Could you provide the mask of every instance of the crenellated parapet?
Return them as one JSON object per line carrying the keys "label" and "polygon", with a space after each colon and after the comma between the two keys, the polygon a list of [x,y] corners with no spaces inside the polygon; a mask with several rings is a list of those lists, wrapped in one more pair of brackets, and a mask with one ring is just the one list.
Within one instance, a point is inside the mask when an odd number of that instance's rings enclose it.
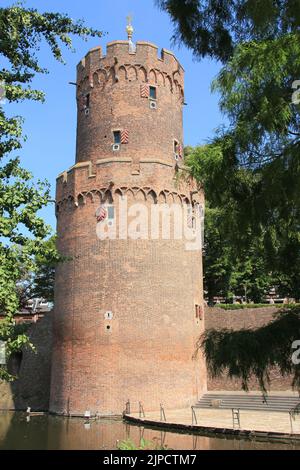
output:
{"label": "crenellated parapet", "polygon": [[184,101],[184,71],[174,54],[163,49],[159,58],[157,46],[150,43],[137,42],[135,52],[131,52],[128,41],[115,41],[107,45],[107,54],[103,56],[101,47],[92,49],[79,64],[77,70],[77,98],[78,112],[76,162],[92,161],[94,166],[98,160],[113,157],[133,158],[136,164],[140,163],[144,156],[151,155],[170,164],[183,158],[182,112]]}
{"label": "crenellated parapet", "polygon": [[148,42],[137,42],[136,47],[136,52],[130,52],[128,41],[115,41],[107,44],[107,54],[103,56],[101,47],[92,48],[77,66],[77,77],[78,93],[84,92],[95,87],[99,87],[104,90],[106,86],[126,81],[139,81],[142,83],[149,83],[168,88],[172,93],[176,93],[183,97],[184,95],[184,70],[172,52],[162,49],[160,58],[158,55],[158,47]]}
{"label": "crenellated parapet", "polygon": [[[101,159],[94,165],[90,162],[77,163],[67,171],[60,174],[57,179],[56,199],[57,205],[66,207],[77,206],[81,200],[85,202],[88,196],[92,201],[96,200],[105,201],[108,194],[113,200],[116,195],[123,196],[130,196],[132,200],[142,200],[154,203],[165,203],[194,204],[202,201],[203,195],[195,180],[184,177],[187,171],[185,167],[175,167],[163,161],[146,158],[140,162],[138,175],[134,175],[132,171],[135,167],[131,158]],[[149,179],[149,171],[153,173]]]}

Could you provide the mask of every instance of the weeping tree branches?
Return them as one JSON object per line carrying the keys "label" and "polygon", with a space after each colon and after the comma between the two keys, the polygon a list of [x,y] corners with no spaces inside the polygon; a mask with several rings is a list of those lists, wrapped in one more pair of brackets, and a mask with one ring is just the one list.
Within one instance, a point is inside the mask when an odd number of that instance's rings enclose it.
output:
{"label": "weeping tree branches", "polygon": [[[244,390],[247,391],[251,377],[256,378],[263,393],[266,394],[270,383],[270,371],[273,367],[277,367],[283,376],[292,375],[292,386],[300,392],[300,307],[282,310],[271,323],[257,329],[235,331],[226,329],[220,330],[207,330],[199,340],[197,346],[197,351],[203,350],[207,363],[208,371],[212,378],[225,374],[229,377],[240,379]],[[298,352],[292,347],[298,347]]]}

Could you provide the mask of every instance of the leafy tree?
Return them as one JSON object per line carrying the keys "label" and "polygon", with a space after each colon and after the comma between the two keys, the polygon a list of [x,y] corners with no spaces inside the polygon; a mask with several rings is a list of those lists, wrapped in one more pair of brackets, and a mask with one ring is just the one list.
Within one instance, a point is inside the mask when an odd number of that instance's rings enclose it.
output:
{"label": "leafy tree", "polygon": [[228,297],[239,296],[244,297],[246,302],[250,301],[256,303],[262,302],[274,284],[274,279],[271,272],[269,273],[265,262],[263,248],[259,242],[259,240],[255,240],[252,246],[248,249],[238,254],[238,255],[234,260],[234,268],[231,274],[230,283],[229,287],[230,291]]}
{"label": "leafy tree", "polygon": [[[50,201],[49,184],[45,182],[34,183],[31,174],[20,166],[20,160],[14,153],[21,149],[24,138],[22,128],[22,118],[18,116],[10,116],[8,112],[9,106],[5,106],[2,99],[0,107],[0,312],[7,316],[0,322],[0,339],[6,341],[8,355],[20,350],[24,345],[28,345],[28,338],[25,333],[19,334],[15,326],[13,317],[19,306],[20,301],[17,284],[25,272],[34,272],[36,263],[44,259],[49,260],[54,253],[52,247],[45,245],[44,241],[50,230],[38,215],[38,211]],[[5,98],[7,103],[29,100],[41,101],[45,98],[43,92],[31,88],[31,82],[36,74],[48,72],[39,63],[37,55],[41,42],[47,43],[55,59],[62,62],[62,45],[72,49],[71,34],[85,39],[89,36],[100,36],[101,32],[86,27],[82,21],[74,21],[66,15],[55,13],[40,13],[34,9],[26,9],[20,3],[14,6],[0,9],[0,52],[3,65],[0,71],[1,89],[5,91]],[[0,368],[0,379],[9,379],[6,371]]]}
{"label": "leafy tree", "polygon": [[[231,301],[233,297],[238,296],[244,297],[246,301],[250,301],[258,303],[263,301],[271,287],[279,285],[279,280],[276,273],[270,272],[266,259],[264,247],[260,237],[253,237],[250,245],[243,249],[237,250],[235,244],[233,243],[231,234],[226,226],[226,211],[221,207],[213,209],[206,207],[205,230],[204,261],[204,284],[210,304],[213,300],[213,297],[220,296]],[[287,290],[281,284],[281,292],[287,295]]]}
{"label": "leafy tree", "polygon": [[[251,248],[253,240],[261,240],[266,268],[276,276],[281,290],[299,298],[300,258],[300,137],[299,94],[296,81],[300,79],[300,9],[298,0],[156,0],[160,7],[169,12],[175,26],[174,38],[191,49],[198,58],[206,56],[222,61],[223,67],[213,84],[213,90],[219,93],[221,110],[228,117],[229,125],[219,129],[208,145],[201,148],[189,161],[192,174],[203,183],[213,210],[221,206],[231,227],[231,236],[237,251]],[[211,372],[219,373],[224,370],[223,365],[229,368],[231,376],[242,377],[245,385],[251,372],[257,376],[264,391],[264,373],[270,365],[278,364],[282,373],[291,367],[291,343],[295,334],[299,336],[299,311],[294,311],[292,316],[288,314],[281,319],[275,320],[265,332],[271,332],[270,341],[268,335],[253,334],[249,331],[237,333],[229,332],[208,332],[204,348],[210,344],[212,353],[208,357]],[[299,389],[299,381],[296,376],[295,384]],[[253,277],[252,273],[248,282],[253,283]],[[221,357],[226,353],[223,364]],[[272,354],[272,344],[276,350]]]}
{"label": "leafy tree", "polygon": [[300,60],[294,58],[300,53],[300,35],[274,41],[270,44],[263,41],[256,44],[238,46],[235,55],[222,70],[214,83],[214,88],[221,93],[221,109],[227,113],[230,123],[228,129],[223,129],[210,143],[199,150],[196,155],[189,158],[192,174],[203,182],[212,205],[226,207],[228,221],[231,225],[232,235],[238,246],[250,247],[252,239],[258,237],[262,239],[269,271],[275,272],[289,280],[289,290],[292,296],[299,297],[300,221],[300,171],[299,152],[300,148],[299,107],[291,103],[291,86],[294,73],[300,75]]}
{"label": "leafy tree", "polygon": [[295,103],[300,102],[300,93],[293,93],[296,81],[300,76],[300,10],[298,2],[293,0],[268,1],[246,0],[239,1],[207,0],[159,0],[158,5],[170,13],[175,25],[175,36],[193,50],[198,57],[210,56],[223,61],[223,67],[213,84],[213,90],[220,94],[220,108],[229,120],[229,127],[220,128],[209,144],[202,147],[190,161],[192,174],[203,183],[212,207],[228,207],[227,216],[234,238],[245,246],[256,236],[262,237],[269,262],[269,269],[290,278],[289,287],[298,298],[299,294],[300,220],[300,171],[299,152],[300,140],[299,115],[300,105],[291,103],[293,94]]}
{"label": "leafy tree", "polygon": [[[257,303],[264,299],[265,295],[277,280],[275,273],[270,268],[264,247],[263,238],[260,234],[246,226],[245,231],[240,230],[240,222],[239,205],[224,185],[222,163],[223,163],[222,154],[218,154],[218,148],[211,146],[204,146],[190,149],[186,157],[186,162],[195,178],[203,182],[206,189],[205,243],[204,250],[204,283],[210,303],[215,296],[221,296],[231,300],[233,296],[242,296]],[[244,170],[240,177],[241,183],[245,180],[250,179],[251,175]],[[215,184],[223,187],[223,192],[215,190]]]}
{"label": "leafy tree", "polygon": [[49,302],[54,302],[54,294],[55,270],[57,263],[65,261],[65,259],[56,251],[56,237],[53,236],[44,242],[40,253],[35,256],[33,270],[31,271],[24,271],[24,267],[20,266],[20,272],[22,272],[22,276],[17,283],[17,291],[19,299],[19,306],[22,308],[26,308],[29,300],[41,298]]}
{"label": "leafy tree", "polygon": [[155,0],[156,4],[162,9],[169,13],[175,27],[173,38],[174,42],[182,42],[193,51],[197,57],[209,56],[226,63],[234,52],[237,45],[253,40],[258,41],[265,39],[272,40],[298,30],[300,23],[300,10],[298,0]]}
{"label": "leafy tree", "polygon": [[210,209],[206,201],[205,222],[205,229],[204,258],[204,288],[207,293],[209,304],[213,303],[213,298],[219,296],[227,298],[229,294],[230,279],[233,267],[232,259],[230,255],[232,251],[230,246],[228,246],[224,234],[222,234],[222,209]]}

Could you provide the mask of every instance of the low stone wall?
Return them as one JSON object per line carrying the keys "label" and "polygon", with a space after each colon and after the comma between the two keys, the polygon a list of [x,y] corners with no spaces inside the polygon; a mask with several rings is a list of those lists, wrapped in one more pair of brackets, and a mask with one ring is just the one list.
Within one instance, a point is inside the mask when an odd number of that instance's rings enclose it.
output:
{"label": "low stone wall", "polygon": [[[255,329],[264,326],[273,320],[279,312],[279,309],[275,307],[253,308],[236,310],[226,310],[214,307],[207,307],[205,311],[205,329],[223,329],[225,328],[235,330],[248,329],[250,328]],[[207,386],[209,391],[223,390],[228,391],[241,391],[241,381],[236,379],[230,380],[225,373],[223,377],[215,378],[208,377]],[[291,377],[282,377],[275,367],[270,373],[271,382],[270,386],[270,390],[275,391],[291,391]],[[253,377],[249,383],[249,389],[253,391],[259,390],[259,386],[257,380]]]}
{"label": "low stone wall", "polygon": [[28,332],[31,342],[35,345],[36,351],[28,350],[24,351],[18,375],[18,379],[11,383],[8,383],[0,381],[0,410],[5,410],[12,409],[23,410],[30,406],[33,410],[44,411],[48,410],[49,403],[51,365],[52,335],[52,314],[51,312],[31,325]]}

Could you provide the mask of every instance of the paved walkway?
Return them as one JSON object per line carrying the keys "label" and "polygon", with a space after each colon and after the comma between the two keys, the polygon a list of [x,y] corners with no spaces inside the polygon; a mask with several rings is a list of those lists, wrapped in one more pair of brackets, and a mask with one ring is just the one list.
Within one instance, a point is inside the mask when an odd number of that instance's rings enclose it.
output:
{"label": "paved walkway", "polygon": [[[219,409],[195,409],[197,420],[197,425],[192,425],[192,412],[189,407],[188,409],[169,410],[165,410],[166,422],[160,421],[160,412],[149,412],[145,411],[145,418],[140,418],[138,413],[133,413],[125,416],[142,424],[153,425],[160,425],[177,428],[181,428],[185,427],[189,430],[198,431],[204,431],[203,427],[212,432],[213,428],[227,432],[233,431],[232,411]],[[289,413],[281,412],[269,412],[240,410],[240,419],[241,431],[249,432],[250,431],[258,434],[267,433],[275,434],[278,433],[289,435],[293,434],[300,438],[300,415],[296,416],[292,423],[292,430]]]}

